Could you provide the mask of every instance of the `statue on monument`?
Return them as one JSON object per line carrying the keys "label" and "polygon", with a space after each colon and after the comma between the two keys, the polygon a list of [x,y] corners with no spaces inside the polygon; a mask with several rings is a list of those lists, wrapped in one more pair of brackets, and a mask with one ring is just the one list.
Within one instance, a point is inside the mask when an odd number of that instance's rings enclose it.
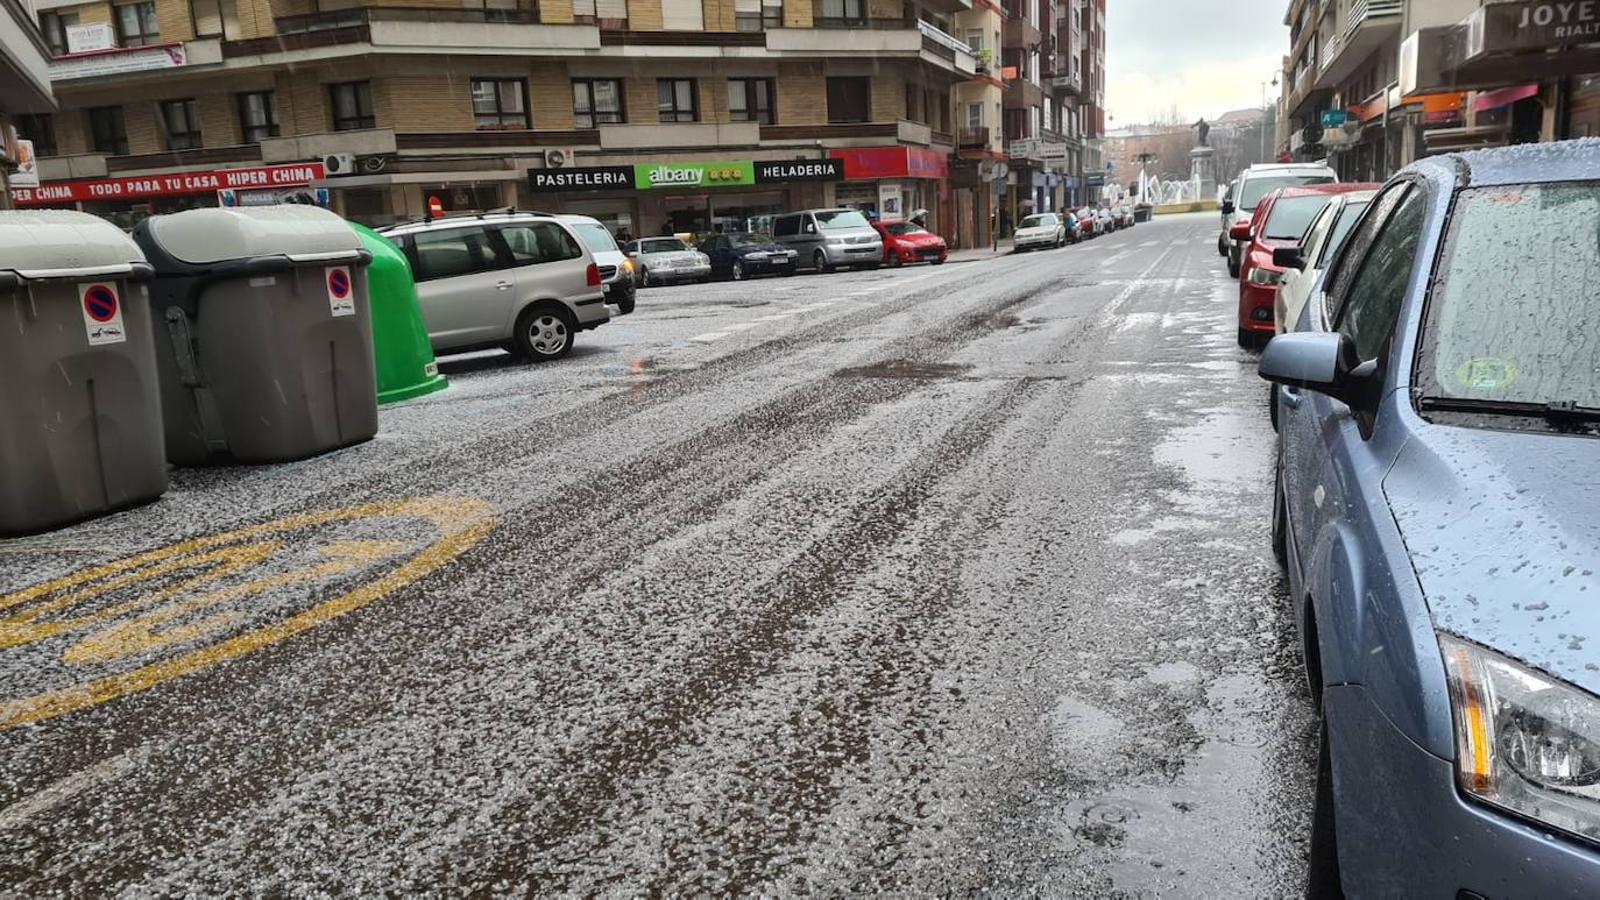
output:
{"label": "statue on monument", "polygon": [[1208,138],[1211,128],[1210,124],[1203,117],[1191,127],[1197,130],[1198,134],[1198,142],[1197,146],[1208,146]]}

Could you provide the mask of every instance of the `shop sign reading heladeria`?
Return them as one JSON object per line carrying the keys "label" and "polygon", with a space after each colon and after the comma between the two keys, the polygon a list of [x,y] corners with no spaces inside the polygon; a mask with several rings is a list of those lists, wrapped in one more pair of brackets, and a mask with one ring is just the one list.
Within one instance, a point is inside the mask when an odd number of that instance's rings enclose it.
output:
{"label": "shop sign reading heladeria", "polygon": [[38,187],[11,190],[12,201],[20,208],[78,202],[129,200],[165,196],[208,194],[224,190],[254,190],[304,186],[326,177],[322,163],[302,164],[219,170],[166,175],[156,175],[44,183]]}
{"label": "shop sign reading heladeria", "polygon": [[788,161],[755,161],[663,163],[554,169],[529,169],[530,190],[537,192],[634,190],[640,191],[690,190],[813,181],[842,180],[844,167],[836,160],[792,160]]}

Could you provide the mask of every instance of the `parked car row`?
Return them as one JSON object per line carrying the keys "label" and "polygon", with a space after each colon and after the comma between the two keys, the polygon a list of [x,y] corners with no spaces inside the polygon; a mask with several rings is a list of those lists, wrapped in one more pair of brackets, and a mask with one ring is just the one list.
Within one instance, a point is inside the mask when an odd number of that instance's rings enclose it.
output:
{"label": "parked car row", "polygon": [[1115,206],[1085,207],[1063,213],[1041,213],[1028,216],[1022,219],[1012,237],[1013,248],[1017,253],[1035,249],[1059,247],[1134,226],[1135,214],[1133,204],[1120,204]]}
{"label": "parked car row", "polygon": [[1593,896],[1600,879],[1600,605],[1600,445],[1599,354],[1585,339],[1600,327],[1600,141],[1421,159],[1382,185],[1274,189],[1258,193],[1260,176],[1248,173],[1234,195],[1259,201],[1246,227],[1224,221],[1241,267],[1241,335],[1275,332],[1259,360],[1278,428],[1271,546],[1284,567],[1320,733],[1307,896]]}

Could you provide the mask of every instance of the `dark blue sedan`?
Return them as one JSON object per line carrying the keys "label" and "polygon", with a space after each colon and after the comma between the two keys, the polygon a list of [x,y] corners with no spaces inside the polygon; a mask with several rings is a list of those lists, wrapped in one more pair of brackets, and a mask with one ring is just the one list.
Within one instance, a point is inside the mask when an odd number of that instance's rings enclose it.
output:
{"label": "dark blue sedan", "polygon": [[1304,307],[1297,332],[1274,338],[1260,360],[1261,375],[1276,384],[1280,430],[1274,534],[1301,626],[1308,677],[1323,723],[1312,845],[1312,893],[1380,897],[1600,897],[1600,140],[1433,157],[1401,171],[1374,199]]}
{"label": "dark blue sedan", "polygon": [[703,241],[698,249],[711,260],[712,277],[742,280],[749,277],[765,274],[791,275],[795,273],[796,253],[781,246],[765,235],[741,232],[716,235]]}

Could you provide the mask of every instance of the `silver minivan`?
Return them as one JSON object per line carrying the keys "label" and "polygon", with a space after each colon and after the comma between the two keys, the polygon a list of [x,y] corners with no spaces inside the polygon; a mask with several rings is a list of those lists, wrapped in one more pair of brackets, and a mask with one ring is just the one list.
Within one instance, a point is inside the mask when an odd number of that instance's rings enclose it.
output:
{"label": "silver minivan", "polygon": [[852,209],[837,208],[812,210],[783,214],[774,218],[772,225],[774,238],[777,243],[796,252],[799,264],[821,272],[830,272],[842,266],[876,269],[882,264],[883,246],[881,237],[862,212]]}
{"label": "silver minivan", "polygon": [[402,249],[411,264],[424,320],[434,351],[446,353],[501,346],[525,358],[542,361],[563,357],[571,350],[577,333],[604,325],[619,310],[607,304],[600,267],[572,227],[552,216],[512,212],[445,218],[395,225],[380,232]]}

